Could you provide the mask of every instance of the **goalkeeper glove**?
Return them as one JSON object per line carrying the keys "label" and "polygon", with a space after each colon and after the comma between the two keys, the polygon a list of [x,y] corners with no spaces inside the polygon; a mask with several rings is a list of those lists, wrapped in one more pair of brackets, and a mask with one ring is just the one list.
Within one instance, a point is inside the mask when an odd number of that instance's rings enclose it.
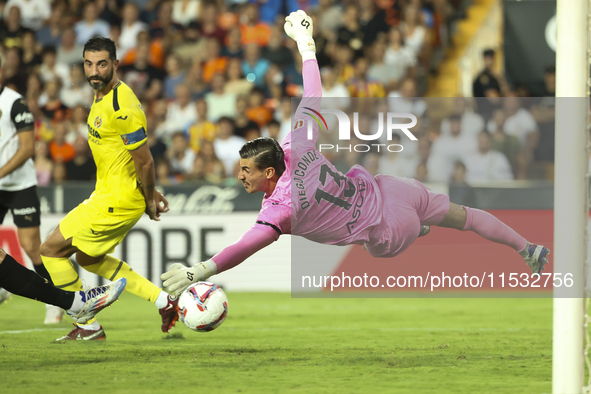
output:
{"label": "goalkeeper glove", "polygon": [[172,295],[179,296],[192,284],[204,280],[217,273],[217,267],[214,261],[210,259],[204,262],[199,263],[191,267],[186,267],[184,264],[176,263],[170,266],[169,270],[161,275],[161,279],[163,282],[163,287],[165,291]]}
{"label": "goalkeeper glove", "polygon": [[312,38],[313,32],[313,25],[311,17],[307,15],[304,11],[300,10],[296,12],[293,12],[285,18],[284,30],[288,36],[296,41],[300,55],[305,51],[316,51],[314,39]]}

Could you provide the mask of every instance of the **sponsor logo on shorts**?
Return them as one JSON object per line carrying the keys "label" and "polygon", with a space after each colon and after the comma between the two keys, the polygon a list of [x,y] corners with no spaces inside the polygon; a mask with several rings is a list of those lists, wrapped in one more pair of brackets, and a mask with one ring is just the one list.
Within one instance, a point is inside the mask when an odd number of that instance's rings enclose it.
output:
{"label": "sponsor logo on shorts", "polygon": [[30,215],[37,212],[36,208],[34,207],[26,207],[28,208],[15,209],[12,211],[14,215],[24,216],[25,215]]}

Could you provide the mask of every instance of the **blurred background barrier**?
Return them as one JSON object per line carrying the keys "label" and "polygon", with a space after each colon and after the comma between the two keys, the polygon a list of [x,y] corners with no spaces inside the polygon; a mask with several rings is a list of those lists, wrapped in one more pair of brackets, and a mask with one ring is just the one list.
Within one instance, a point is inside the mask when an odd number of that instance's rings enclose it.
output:
{"label": "blurred background barrier", "polygon": [[[229,214],[203,215],[188,214],[180,215],[169,214],[162,222],[151,221],[145,214],[111,255],[127,262],[133,269],[156,284],[161,285],[160,274],[168,269],[169,265],[177,262],[191,265],[211,257],[228,245],[236,241],[256,221],[257,212],[236,212]],[[251,259],[231,270],[215,276],[210,280],[233,291],[290,291],[290,263],[291,237],[284,236],[275,243],[256,254],[256,258]],[[0,246],[10,253],[18,253],[20,246],[16,241],[16,237],[3,236],[11,231],[16,232],[10,216],[0,228]],[[48,214],[43,216],[40,231],[43,240],[65,215],[61,214]],[[103,279],[79,268],[80,277],[86,286],[93,286]],[[31,262],[27,261],[28,266],[32,267]],[[23,252],[23,261],[27,260]]]}
{"label": "blurred background barrier", "polygon": [[[159,187],[169,201],[171,214],[199,213],[206,214],[214,214],[247,211],[260,211],[262,196],[258,194],[248,194],[242,186],[204,185],[178,185],[176,186]],[[38,192],[41,202],[41,209],[43,214],[50,213],[67,213],[90,196],[94,189],[94,182],[74,182],[61,185],[42,187],[38,187]]]}
{"label": "blurred background barrier", "polygon": [[[548,181],[489,181],[481,183],[463,184],[453,184],[425,183],[432,189],[449,194],[452,202],[485,210],[492,209],[553,209],[553,183]],[[195,185],[160,187],[169,202],[171,210],[169,216],[177,214],[218,214],[234,212],[259,211],[261,207],[262,194],[247,194],[242,186]],[[94,183],[77,182],[72,184],[67,184],[49,187],[38,187],[38,192],[41,202],[42,214],[57,213],[67,213],[83,201],[88,198],[94,189]]]}

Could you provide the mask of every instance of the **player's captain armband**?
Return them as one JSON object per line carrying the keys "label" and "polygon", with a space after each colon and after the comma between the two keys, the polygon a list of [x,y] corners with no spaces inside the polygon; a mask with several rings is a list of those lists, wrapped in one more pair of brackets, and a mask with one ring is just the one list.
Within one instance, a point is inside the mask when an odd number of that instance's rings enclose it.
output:
{"label": "player's captain armband", "polygon": [[128,150],[133,150],[139,147],[147,138],[145,129],[143,127],[131,133],[121,135],[124,144]]}

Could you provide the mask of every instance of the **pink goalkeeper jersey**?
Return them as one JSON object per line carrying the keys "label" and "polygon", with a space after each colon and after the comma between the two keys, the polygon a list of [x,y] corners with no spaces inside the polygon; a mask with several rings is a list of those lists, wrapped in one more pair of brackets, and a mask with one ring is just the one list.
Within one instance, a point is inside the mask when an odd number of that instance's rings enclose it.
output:
{"label": "pink goalkeeper jersey", "polygon": [[[286,170],[280,178],[273,193],[265,196],[257,221],[257,226],[272,226],[277,233],[277,238],[281,234],[289,234],[298,235],[319,243],[340,245],[359,244],[369,241],[369,234],[372,227],[380,223],[382,215],[382,202],[378,187],[372,175],[362,167],[355,164],[345,176],[335,168],[316,148],[319,126],[308,114],[319,114],[322,94],[320,77],[317,60],[305,60],[303,66],[304,96],[299,105],[293,120],[293,129],[286,137],[281,144],[285,154]],[[308,139],[307,120],[312,120],[312,138]]]}

